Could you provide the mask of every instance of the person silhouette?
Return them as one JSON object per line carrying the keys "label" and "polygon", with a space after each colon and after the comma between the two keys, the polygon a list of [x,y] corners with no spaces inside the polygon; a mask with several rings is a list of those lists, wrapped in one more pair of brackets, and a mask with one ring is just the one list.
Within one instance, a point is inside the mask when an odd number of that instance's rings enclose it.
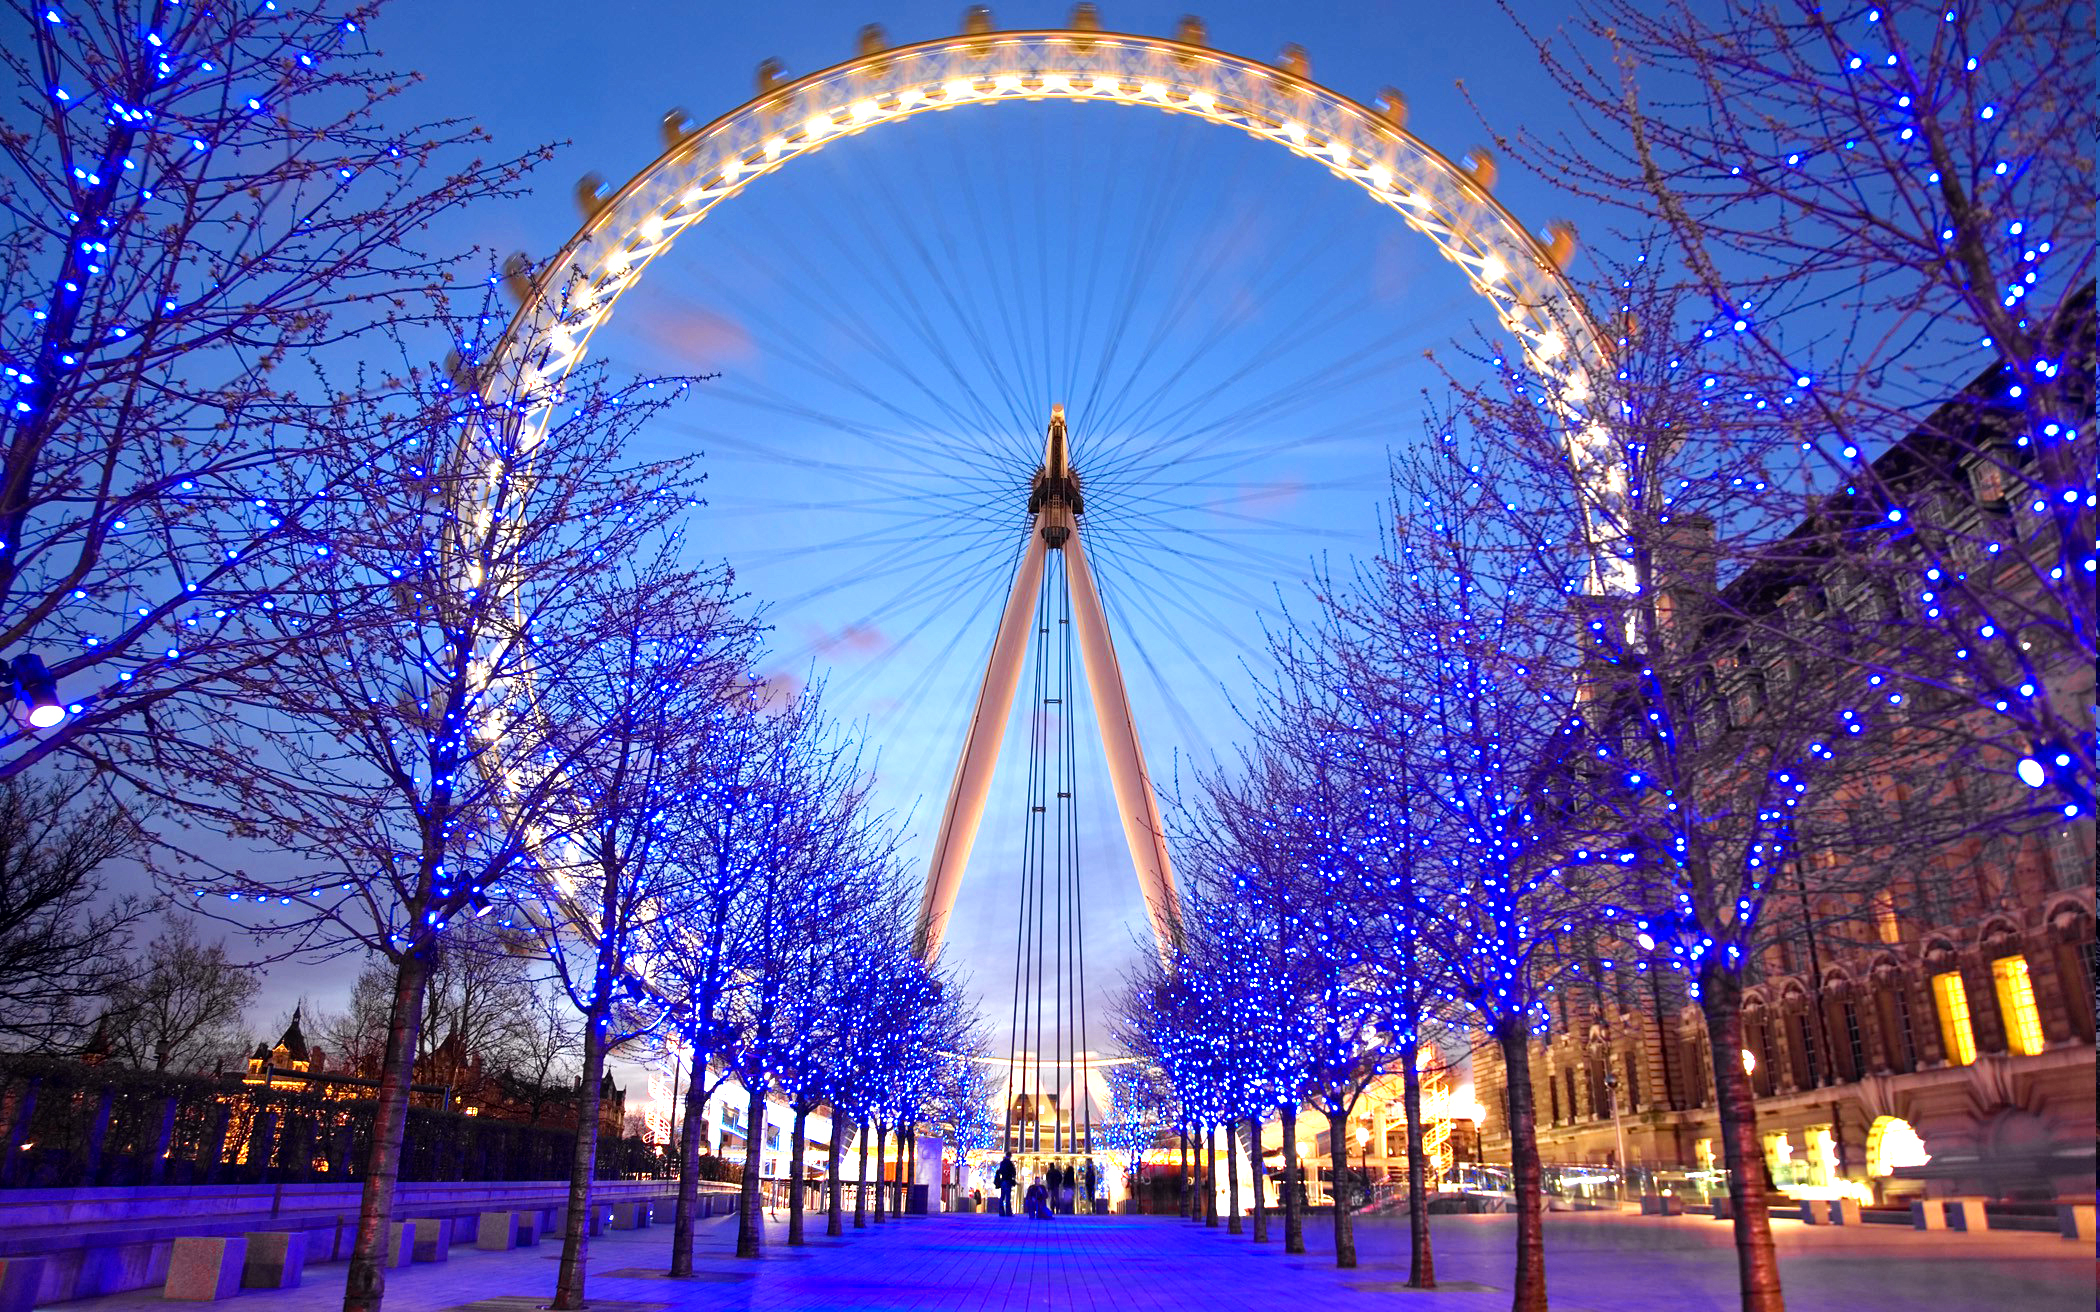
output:
{"label": "person silhouette", "polygon": [[1004,1156],[994,1175],[994,1181],[999,1193],[1000,1214],[1005,1217],[1012,1216],[1012,1192],[1017,1181],[1017,1170],[1010,1153]]}

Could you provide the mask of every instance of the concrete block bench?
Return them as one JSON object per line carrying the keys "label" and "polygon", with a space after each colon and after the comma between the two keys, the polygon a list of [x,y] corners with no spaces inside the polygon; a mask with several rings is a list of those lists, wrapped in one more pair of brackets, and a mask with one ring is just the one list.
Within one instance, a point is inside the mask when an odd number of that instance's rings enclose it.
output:
{"label": "concrete block bench", "polygon": [[43,1276],[45,1261],[40,1257],[13,1257],[0,1260],[0,1312],[30,1312],[37,1302],[36,1296]]}
{"label": "concrete block bench", "polygon": [[1675,1194],[1642,1194],[1640,1198],[1640,1211],[1641,1215],[1674,1216],[1683,1215],[1685,1210],[1683,1200]]}
{"label": "concrete block bench", "polygon": [[2063,1238],[2093,1242],[2096,1236],[2096,1208],[2094,1203],[2078,1202],[2058,1203],[2057,1214],[2059,1232]]}
{"label": "concrete block bench", "polygon": [[390,1223],[385,1265],[389,1268],[405,1267],[413,1263],[419,1226],[425,1226],[430,1223],[407,1220]]}
{"label": "concrete block bench", "polygon": [[1976,1196],[1919,1199],[1912,1202],[1912,1224],[1919,1230],[1950,1230],[1979,1233],[1989,1229],[1984,1197]]}
{"label": "concrete block bench", "polygon": [[508,1211],[479,1213],[476,1236],[476,1249],[488,1251],[509,1251],[518,1245],[518,1213]]}
{"label": "concrete block bench", "polygon": [[1846,1225],[1857,1227],[1863,1223],[1859,1204],[1856,1199],[1843,1197],[1830,1199],[1807,1199],[1800,1201],[1799,1218],[1809,1225]]}
{"label": "concrete block bench", "polygon": [[454,1221],[450,1218],[417,1218],[412,1221],[416,1228],[413,1249],[413,1261],[417,1263],[444,1262],[448,1260]]}
{"label": "concrete block bench", "polygon": [[164,1298],[185,1301],[216,1301],[233,1295],[242,1287],[248,1241],[243,1237],[215,1237],[182,1237],[174,1240],[168,1273],[163,1292]]}
{"label": "concrete block bench", "polygon": [[249,1232],[243,1237],[247,1246],[240,1287],[251,1289],[278,1289],[295,1288],[300,1285],[307,1254],[307,1237],[302,1231]]}
{"label": "concrete block bench", "polygon": [[616,1230],[627,1230],[647,1228],[651,1225],[651,1204],[645,1201],[613,1204],[611,1211],[611,1227]]}
{"label": "concrete block bench", "polygon": [[516,1245],[520,1247],[538,1246],[544,1227],[544,1216],[542,1210],[512,1212],[516,1227]]}

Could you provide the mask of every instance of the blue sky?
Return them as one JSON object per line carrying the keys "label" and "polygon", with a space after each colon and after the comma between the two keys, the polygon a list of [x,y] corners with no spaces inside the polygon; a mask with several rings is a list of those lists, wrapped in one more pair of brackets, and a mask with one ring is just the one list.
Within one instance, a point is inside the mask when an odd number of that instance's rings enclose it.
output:
{"label": "blue sky", "polygon": [[[1451,365],[1485,319],[1455,272],[1388,214],[1316,166],[1212,125],[1137,110],[1066,103],[928,115],[838,144],[755,185],[687,235],[621,303],[593,353],[622,369],[720,374],[642,439],[653,451],[705,451],[711,503],[692,525],[696,554],[728,561],[775,626],[768,674],[827,681],[832,710],[862,733],[886,804],[909,821],[914,869],[922,863],[1023,528],[1022,500],[1052,400],[1071,406],[1093,550],[1152,768],[1162,787],[1239,741],[1234,708],[1263,677],[1263,629],[1301,597],[1310,561],[1368,550],[1375,539],[1386,449],[1418,434],[1432,348]],[[900,43],[954,31],[958,4],[419,3],[385,12],[370,32],[389,63],[424,75],[398,102],[402,120],[460,116],[484,125],[500,153],[568,141],[529,199],[479,213],[436,239],[549,255],[577,225],[571,184],[587,171],[617,183],[658,154],[660,117],[675,105],[703,122],[747,98],[758,61],[778,57],[793,75],[840,61],[871,20]],[[1340,4],[1211,6],[1202,13],[1215,47],[1268,60],[1299,42],[1320,81],[1366,101],[1390,84],[1410,98],[1412,130],[1453,158],[1490,137],[1454,83],[1461,77],[1496,130],[1546,126],[1563,110],[1521,35],[1489,7]],[[950,935],[951,948],[1002,1019],[1010,988],[1023,731],[1013,731]],[[1082,711],[1080,809],[1092,995],[1104,998],[1143,931],[1141,909]],[[1584,214],[1547,179],[1522,176],[1506,160],[1498,194],[1529,226]],[[264,1008],[288,1007],[296,991],[332,1007],[356,968],[346,961],[273,979]],[[1106,28],[1169,34],[1179,6],[1104,5]],[[1002,6],[1001,27],[1062,25],[1065,5]],[[1524,4],[1525,21],[1550,28],[1558,9]]]}

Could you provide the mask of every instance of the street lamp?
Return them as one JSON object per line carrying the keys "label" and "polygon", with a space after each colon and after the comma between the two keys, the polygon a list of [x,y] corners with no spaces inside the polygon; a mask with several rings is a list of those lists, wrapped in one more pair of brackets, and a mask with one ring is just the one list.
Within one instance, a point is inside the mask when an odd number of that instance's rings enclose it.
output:
{"label": "street lamp", "polygon": [[9,666],[14,696],[23,707],[25,720],[33,729],[48,729],[55,727],[65,719],[68,710],[58,697],[55,680],[38,656],[26,653],[12,659]]}
{"label": "street lamp", "polygon": [[[1626,1152],[1620,1103],[1617,1092],[1620,1082],[1616,1068],[1608,1065],[1603,1081],[1611,1101],[1617,1148],[1616,1194],[1619,1201],[1624,1202],[1627,1167]],[[1607,1063],[1612,1058],[1607,1054]]]}

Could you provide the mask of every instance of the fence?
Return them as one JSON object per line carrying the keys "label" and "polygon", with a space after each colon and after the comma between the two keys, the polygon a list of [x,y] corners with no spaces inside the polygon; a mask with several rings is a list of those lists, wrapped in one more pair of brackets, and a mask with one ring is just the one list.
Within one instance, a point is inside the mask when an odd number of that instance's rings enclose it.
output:
{"label": "fence", "polygon": [[[369,1152],[376,1104],[368,1084],[311,1081],[297,1086],[248,1083],[238,1076],[178,1076],[49,1059],[0,1057],[0,1188],[173,1184],[316,1183],[359,1181]],[[399,1178],[408,1181],[513,1181],[562,1179],[571,1172],[575,1131],[411,1105],[407,1115]],[[661,1178],[671,1164],[642,1141],[600,1132],[598,1178]]]}

